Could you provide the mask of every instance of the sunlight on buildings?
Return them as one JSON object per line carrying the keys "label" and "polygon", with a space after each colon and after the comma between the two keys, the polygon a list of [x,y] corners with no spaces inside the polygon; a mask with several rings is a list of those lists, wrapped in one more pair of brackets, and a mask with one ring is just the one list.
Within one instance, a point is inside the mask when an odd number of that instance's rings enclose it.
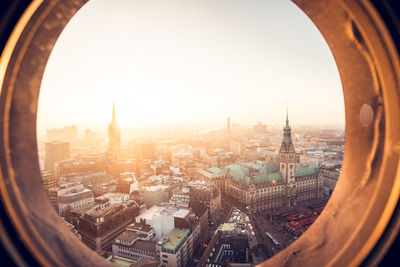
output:
{"label": "sunlight on buildings", "polygon": [[211,261],[217,264],[231,262],[257,264],[269,258],[294,242],[319,216],[333,191],[340,173],[344,149],[344,117],[343,98],[339,76],[332,54],[318,30],[296,6],[288,1],[210,1],[100,1],[92,0],[74,16],[57,41],[46,68],[42,83],[38,112],[38,149],[44,187],[55,209],[83,243],[101,255],[117,264],[134,264],[145,259],[164,266],[183,266],[188,262],[202,266]]}

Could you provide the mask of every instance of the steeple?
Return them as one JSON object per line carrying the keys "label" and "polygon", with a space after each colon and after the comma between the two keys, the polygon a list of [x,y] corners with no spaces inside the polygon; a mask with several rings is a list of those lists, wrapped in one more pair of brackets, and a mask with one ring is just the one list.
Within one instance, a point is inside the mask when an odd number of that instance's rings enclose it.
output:
{"label": "steeple", "polygon": [[112,122],[110,123],[116,122],[115,106],[115,105],[113,102],[112,118]]}
{"label": "steeple", "polygon": [[288,112],[288,105],[287,107],[287,112],[286,116],[287,114],[286,121],[286,127],[291,127],[289,125]]}
{"label": "steeple", "polygon": [[293,144],[291,136],[291,129],[289,124],[288,111],[287,107],[286,118],[286,123],[283,129],[283,138],[281,146],[279,152],[280,173],[281,173],[285,184],[293,184],[294,182],[295,173],[296,153]]}
{"label": "steeple", "polygon": [[288,107],[287,109],[286,124],[283,130],[283,137],[282,144],[280,150],[281,151],[294,151],[294,149],[291,137],[291,129],[289,125],[288,111]]}
{"label": "steeple", "polygon": [[108,151],[114,153],[118,159],[121,151],[121,134],[120,127],[117,122],[116,117],[115,109],[115,105],[113,102],[112,119],[112,120],[108,126],[108,139],[109,137],[108,144]]}

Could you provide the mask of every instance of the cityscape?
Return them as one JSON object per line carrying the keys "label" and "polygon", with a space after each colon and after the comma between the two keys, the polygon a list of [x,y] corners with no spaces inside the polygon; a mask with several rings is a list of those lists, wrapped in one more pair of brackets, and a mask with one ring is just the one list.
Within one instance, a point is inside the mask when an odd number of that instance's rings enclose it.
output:
{"label": "cityscape", "polygon": [[144,1],[125,0],[115,1],[90,0],[75,13],[55,43],[43,74],[37,112],[37,133],[38,155],[44,190],[68,233],[106,260],[118,266],[202,267],[255,266],[271,258],[295,242],[318,218],[333,192],[341,171],[344,149],[344,101],[340,76],[331,51],[317,27],[292,1],[273,0],[269,1],[160,0]]}
{"label": "cityscape", "polygon": [[344,149],[344,130],[339,128],[313,127],[292,127],[288,108],[279,128],[258,122],[251,126],[240,125],[228,116],[219,128],[186,128],[179,131],[166,130],[140,136],[129,136],[129,132],[122,131],[118,121],[118,106],[110,105],[109,111],[112,116],[105,136],[91,129],[85,129],[83,138],[79,136],[77,125],[46,130],[46,137],[38,140],[38,150],[44,188],[52,204],[66,226],[79,240],[101,256],[119,266],[238,266],[255,266],[283,250],[304,233],[319,216],[332,193],[340,173]]}

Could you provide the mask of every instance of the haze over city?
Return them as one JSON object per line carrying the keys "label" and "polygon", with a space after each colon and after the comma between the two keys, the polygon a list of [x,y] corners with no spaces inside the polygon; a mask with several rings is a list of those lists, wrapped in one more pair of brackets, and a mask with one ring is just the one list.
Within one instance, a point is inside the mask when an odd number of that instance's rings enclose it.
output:
{"label": "haze over city", "polygon": [[329,49],[315,25],[290,1],[190,0],[103,1],[91,0],[70,21],[60,36],[48,61],[42,82],[38,111],[38,160],[44,189],[52,205],[69,231],[81,242],[104,258],[118,266],[157,266],[172,267],[195,266],[257,266],[294,242],[317,220],[333,192],[341,172],[345,141],[343,96],[338,71]]}
{"label": "haze over city", "polygon": [[339,76],[332,54],[318,30],[300,9],[289,1],[127,1],[108,1],[94,0],[88,2],[70,21],[59,38],[47,65],[42,84],[38,112],[38,133],[43,135],[45,129],[77,124],[79,131],[85,128],[104,129],[111,119],[111,106],[115,103],[119,122],[122,128],[131,127],[136,128],[154,126],[198,125],[224,127],[228,116],[241,125],[251,125],[259,121],[268,124],[282,124],[288,102],[292,125],[311,124],[344,125],[344,113],[343,98]]}

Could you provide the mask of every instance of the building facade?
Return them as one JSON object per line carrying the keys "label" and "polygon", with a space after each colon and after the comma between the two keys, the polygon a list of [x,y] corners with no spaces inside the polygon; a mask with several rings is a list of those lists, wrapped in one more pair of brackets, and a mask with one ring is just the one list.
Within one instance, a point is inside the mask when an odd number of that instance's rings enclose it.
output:
{"label": "building facade", "polygon": [[166,267],[179,267],[187,265],[189,260],[193,254],[193,244],[191,232],[189,229],[184,229],[174,228],[171,232],[162,238],[157,244],[157,255],[161,262],[161,266]]}
{"label": "building facade", "polygon": [[56,187],[57,186],[57,182],[55,177],[53,173],[50,171],[45,170],[41,171],[41,173],[43,186],[46,192],[47,192],[52,188]]}
{"label": "building facade", "polygon": [[319,173],[319,169],[315,167],[311,167],[303,166],[297,163],[297,159],[291,136],[291,128],[287,117],[285,126],[283,130],[283,138],[279,153],[278,161],[274,162],[269,162],[257,170],[253,168],[234,164],[229,165],[226,167],[228,174],[226,181],[226,193],[230,195],[246,208],[249,212],[255,212],[263,210],[270,210],[281,207],[290,207],[294,206],[299,202],[323,197],[323,180]]}
{"label": "building facade", "polygon": [[112,246],[113,255],[122,258],[137,261],[142,258],[156,259],[156,242],[151,240],[152,236],[152,232],[151,227],[147,226],[142,227],[149,229],[145,234],[142,228],[138,233],[136,230],[135,224],[133,227],[129,228],[118,236],[116,238]]}
{"label": "building facade", "polygon": [[89,205],[94,202],[94,196],[93,192],[89,189],[83,188],[83,185],[78,185],[81,186],[81,187],[63,194],[58,196],[58,210],[60,215],[72,210],[82,208]]}
{"label": "building facade", "polygon": [[45,143],[45,169],[50,171],[54,174],[56,174],[56,168],[55,163],[59,161],[65,160],[70,158],[70,143],[68,142],[56,141],[51,141],[53,142],[49,142]]}
{"label": "building facade", "polygon": [[123,232],[133,222],[135,217],[139,215],[140,209],[135,202],[129,202],[122,204],[110,204],[107,201],[108,205],[105,205],[100,208],[96,208],[83,213],[79,218],[77,222],[77,229],[82,238],[82,242],[92,249],[98,252],[105,250],[111,250],[115,238]]}
{"label": "building facade", "polygon": [[192,182],[191,186],[191,190],[190,194],[193,201],[197,201],[205,205],[209,211],[209,219],[216,218],[221,208],[221,191],[217,188],[215,187],[211,184],[193,184]]}
{"label": "building facade", "polygon": [[324,170],[320,170],[320,172],[319,174],[323,181],[324,193],[325,197],[330,197],[335,187],[339,177],[340,173],[337,171]]}

